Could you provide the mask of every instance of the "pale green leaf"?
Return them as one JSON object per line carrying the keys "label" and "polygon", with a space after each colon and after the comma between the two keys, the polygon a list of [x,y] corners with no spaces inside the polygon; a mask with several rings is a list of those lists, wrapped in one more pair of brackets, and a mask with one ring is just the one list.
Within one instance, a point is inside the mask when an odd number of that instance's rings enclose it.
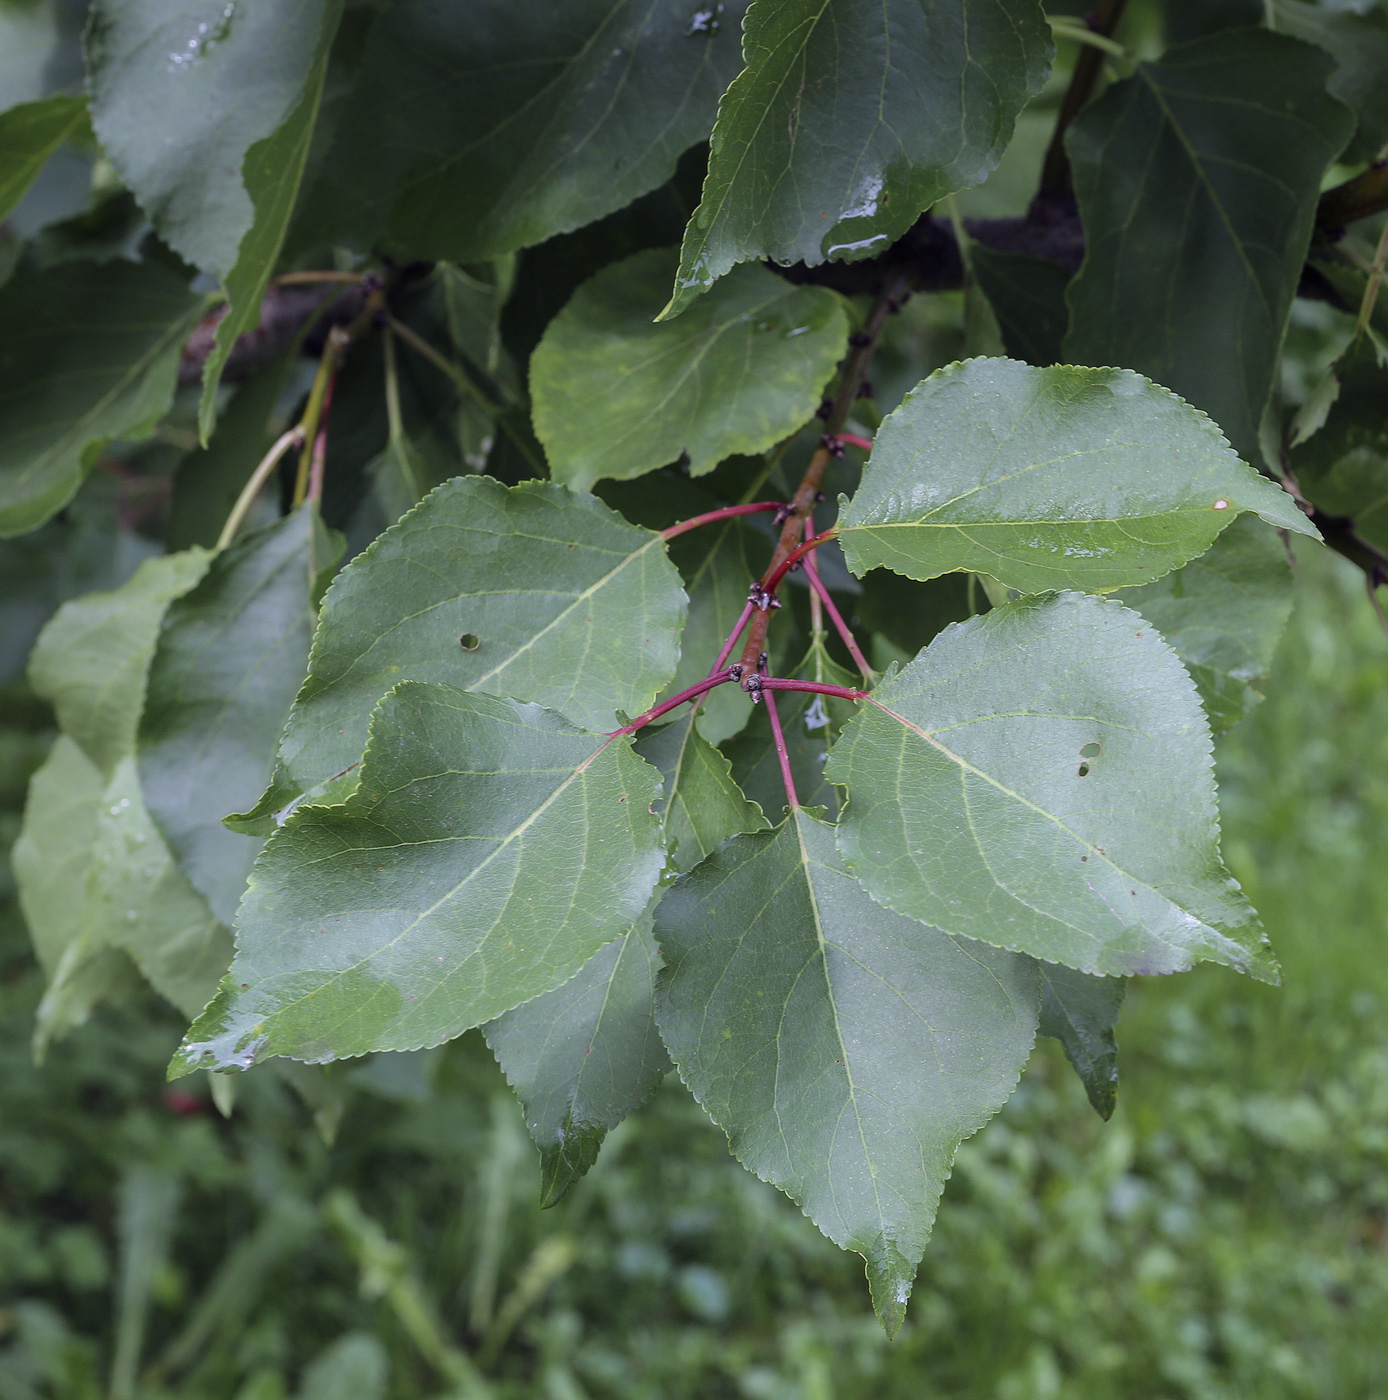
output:
{"label": "pale green leaf", "polygon": [[[238,336],[254,330],[260,322],[262,302],[275,269],[296,204],[318,115],[332,42],[343,7],[342,0],[279,0],[285,11],[285,29],[293,32],[287,41],[303,46],[292,69],[283,74],[283,93],[289,93],[297,79],[302,89],[281,124],[246,149],[241,171],[245,194],[252,207],[252,219],[239,243],[234,263],[225,268],[223,281],[229,307],[217,326],[212,349],[204,364],[203,388],[199,412],[199,427],[204,443],[211,437],[216,420],[218,386]],[[170,192],[180,198],[188,187],[186,174]],[[233,119],[224,121],[223,132],[232,129]],[[245,98],[237,95],[238,109]]]}
{"label": "pale green leaf", "polygon": [[446,687],[408,682],[394,689],[376,708],[358,787],[342,807],[299,806],[261,851],[239,912],[237,957],[217,999],[190,1031],[174,1069],[243,1067],[272,1054],[314,1062],[440,1043],[564,982],[603,945],[629,930],[645,907],[663,866],[657,821],[649,807],[658,792],[658,774],[631,752],[630,741],[583,733],[551,710]]}
{"label": "pale green leaf", "polygon": [[1004,7],[993,0],[888,0],[872,6],[856,0],[756,0],[748,10],[743,39],[745,67],[720,102],[703,196],[686,232],[670,315],[679,312],[738,262],[767,258],[786,263],[865,257],[884,251],[934,202],[986,179],[1010,139],[1016,116],[1047,76],[1052,47],[1041,7],[1032,0],[1014,0]]}
{"label": "pale green leaf", "polygon": [[1041,993],[1039,1034],[1058,1039],[1082,1083],[1091,1104],[1104,1120],[1110,1118],[1116,1103],[1118,1076],[1115,1028],[1126,990],[1125,979],[1095,976],[1053,963],[1039,962]]}
{"label": "pale green leaf", "polygon": [[611,265],[583,284],[547,329],[530,362],[535,426],[555,479],[584,490],[600,479],[627,479],[682,460],[693,477],[708,473],[726,456],[764,452],[812,418],[845,347],[849,323],[838,297],[825,289],[795,286],[762,267],[745,267],[727,277],[689,313],[674,322],[655,323],[677,266],[675,250],[651,249]]}
{"label": "pale green leaf", "polygon": [[685,596],[659,535],[630,525],[594,498],[539,481],[508,488],[487,477],[465,477],[444,484],[346,567],[327,592],[311,657],[309,675],[291,713],[280,752],[290,795],[347,771],[362,757],[370,709],[383,694],[404,679],[436,682],[545,704],[591,730],[616,728],[619,709],[634,717],[648,708],[676,666]]}
{"label": "pale green leaf", "polygon": [[151,433],[173,397],[181,345],[199,316],[204,303],[163,267],[117,261],[104,264],[74,263],[13,279],[0,290],[0,536],[22,533],[42,523],[69,501],[107,442],[116,437],[138,439]]}
{"label": "pale green leaf", "polygon": [[1168,973],[1213,960],[1271,982],[1277,975],[1256,915],[1220,861],[1210,734],[1193,684],[1150,623],[1115,602],[1068,592],[1022,598],[944,631],[905,669],[884,679],[830,752],[826,775],[849,792],[839,843],[851,869],[880,903],[945,930],[1101,975]]}
{"label": "pale green leaf", "polygon": [[1224,731],[1245,717],[1263,697],[1259,687],[1270,671],[1273,655],[1292,610],[1293,582],[1286,546],[1276,533],[1250,515],[1236,521],[1205,554],[1151,584],[1121,591],[1115,597],[1151,622],[1182,659],[1196,685],[1214,732]]}
{"label": "pale green leaf", "polygon": [[150,666],[146,700],[139,728],[139,766],[146,804],[189,879],[225,923],[231,923],[260,843],[228,830],[220,820],[227,812],[253,805],[269,778],[276,745],[293,699],[304,677],[316,615],[314,607],[316,510],[306,504],[262,531],[243,537],[212,559],[202,580],[167,609]]}
{"label": "pale green leaf", "polygon": [[982,573],[1026,594],[1066,586],[1101,591],[1150,581],[1203,551],[1240,511],[1252,511],[1279,527],[1315,536],[1316,532],[1288,494],[1241,463],[1211,420],[1163,388],[1130,371],[1060,366],[1039,369],[1006,359],[977,359],[945,367],[923,382],[882,424],[859,489],[840,515],[838,530],[849,567],[858,575],[882,566],[922,581],[956,569]]}
{"label": "pale green leaf", "polygon": [[833,829],[800,809],[774,832],[736,836],[674,885],[657,910],[657,934],[666,966],[659,983],[658,1014],[662,1034],[684,1081],[729,1138],[732,1150],[745,1167],[789,1193],[830,1239],[863,1255],[877,1313],[890,1334],[898,1329],[956,1148],[1006,1102],[1030,1051],[1036,1027],[1038,991],[1034,964],[939,932],[875,905],[843,867],[834,846]]}
{"label": "pale green leaf", "polygon": [[147,672],[168,603],[197,584],[212,558],[206,550],[196,549],[147,560],[121,588],[107,592],[86,594],[63,605],[43,631],[32,653],[28,675],[35,690],[54,705],[60,727],[77,742],[108,779],[119,760],[132,752],[145,694]]}
{"label": "pale green leaf", "polygon": [[1259,423],[1276,371],[1287,318],[1309,244],[1322,175],[1354,131],[1353,115],[1325,91],[1330,58],[1293,38],[1250,28],[1222,31],[1170,50],[1103,94],[1071,127],[1067,142],[1086,239],[1086,258],[1069,291],[1071,322],[1065,357],[1080,363],[1123,366],[1151,376],[1211,415],[1246,461],[1257,461]]}
{"label": "pale green leaf", "polygon": [[0,113],[0,220],[5,219],[22,198],[50,156],[66,139],[82,130],[86,124],[86,107],[82,97],[54,95],[34,101],[20,104]]}
{"label": "pale green leaf", "polygon": [[401,0],[386,11],[369,34],[365,64],[346,120],[306,211],[315,228],[331,235],[349,227],[365,247],[380,237],[410,255],[473,263],[540,242],[615,212],[670,178],[681,152],[709,135],[719,95],[739,69],[738,29],[745,0],[730,0],[701,27],[693,22],[698,9],[686,0],[566,0],[561,7],[544,0],[471,0],[467,5],[436,5],[424,0]]}

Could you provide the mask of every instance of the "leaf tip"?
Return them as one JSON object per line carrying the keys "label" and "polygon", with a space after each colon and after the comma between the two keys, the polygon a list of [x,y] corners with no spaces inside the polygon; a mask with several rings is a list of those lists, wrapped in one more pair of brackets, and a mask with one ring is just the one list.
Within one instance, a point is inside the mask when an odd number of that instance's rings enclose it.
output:
{"label": "leaf tip", "polygon": [[916,1274],[916,1265],[910,1262],[889,1239],[882,1237],[863,1256],[875,1314],[889,1339],[895,1338],[905,1318],[906,1308]]}

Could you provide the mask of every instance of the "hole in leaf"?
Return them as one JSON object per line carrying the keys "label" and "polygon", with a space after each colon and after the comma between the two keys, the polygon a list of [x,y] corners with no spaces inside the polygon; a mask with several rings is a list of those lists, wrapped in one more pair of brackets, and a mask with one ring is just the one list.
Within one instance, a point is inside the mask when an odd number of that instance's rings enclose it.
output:
{"label": "hole in leaf", "polygon": [[1082,758],[1096,758],[1102,751],[1102,746],[1097,740],[1086,744],[1080,749],[1079,753]]}
{"label": "hole in leaf", "polygon": [[1088,775],[1090,771],[1090,764],[1087,762],[1082,762],[1079,767],[1078,772],[1078,776],[1082,778]]}
{"label": "hole in leaf", "polygon": [[460,638],[460,644],[463,650],[471,652],[476,650],[480,645],[480,639],[475,633],[464,633]]}

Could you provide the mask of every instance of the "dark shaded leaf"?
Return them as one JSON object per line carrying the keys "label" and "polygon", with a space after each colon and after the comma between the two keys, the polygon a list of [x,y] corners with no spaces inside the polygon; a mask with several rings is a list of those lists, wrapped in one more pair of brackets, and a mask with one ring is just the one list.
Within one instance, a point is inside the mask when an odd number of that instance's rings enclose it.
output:
{"label": "dark shaded leaf", "polygon": [[1065,358],[1082,364],[1123,366],[1149,375],[1213,416],[1243,458],[1257,462],[1259,422],[1270,391],[1292,300],[1306,255],[1322,176],[1353,132],[1353,116],[1324,89],[1332,64],[1326,55],[1291,38],[1255,29],[1224,31],[1168,51],[1159,62],[1139,64],[1133,76],[1111,88],[1072,125],[1067,142],[1086,239],[1086,259],[1070,288],[1071,328],[1065,342]]}
{"label": "dark shaded leaf", "polygon": [[970,251],[974,274],[996,317],[1008,355],[1040,368],[1063,361],[1062,345],[1070,320],[1065,295],[1073,274],[1053,261],[1021,253],[994,249],[976,242]]}
{"label": "dark shaded leaf", "polygon": [[1109,1119],[1116,1104],[1118,1076],[1115,1028],[1127,985],[1123,978],[1097,977],[1057,964],[1040,962],[1041,1000],[1038,1034],[1058,1039],[1084,1086],[1090,1103],[1103,1119]]}
{"label": "dark shaded leaf", "polygon": [[77,96],[56,95],[14,106],[0,113],[0,220],[5,219],[26,192],[50,156],[63,142],[86,127],[86,103]]}
{"label": "dark shaded leaf", "polygon": [[42,523],[70,500],[107,441],[119,437],[136,439],[150,434],[172,400],[181,345],[204,305],[176,276],[156,266],[117,261],[101,265],[77,263],[14,279],[0,290],[0,536],[22,533]]}

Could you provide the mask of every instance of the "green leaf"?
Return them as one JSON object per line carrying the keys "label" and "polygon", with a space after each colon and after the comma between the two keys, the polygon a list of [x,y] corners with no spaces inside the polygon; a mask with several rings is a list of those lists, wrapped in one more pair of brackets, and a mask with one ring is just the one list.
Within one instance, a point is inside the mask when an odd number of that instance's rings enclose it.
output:
{"label": "green leaf", "polygon": [[237,957],[214,1004],[190,1030],[173,1069],[245,1067],[271,1054],[316,1062],[383,1050],[439,1044],[565,981],[603,945],[626,932],[643,911],[663,865],[657,820],[648,808],[658,792],[658,775],[631,752],[630,741],[583,733],[551,710],[446,687],[408,682],[395,688],[376,708],[358,787],[342,807],[299,806],[261,851],[239,912]]}
{"label": "green leaf", "polygon": [[1067,593],[1022,598],[943,632],[910,665],[882,682],[830,752],[826,776],[849,790],[839,844],[851,869],[881,904],[946,930],[1103,976],[1167,972],[1214,960],[1271,982],[1276,970],[1254,912],[1220,862],[1210,735],[1193,685],[1171,650],[1143,618],[1113,602]]}
{"label": "green leaf", "polygon": [[80,96],[55,95],[35,101],[20,104],[0,113],[0,220],[5,219],[23,197],[50,156],[66,140],[86,127],[86,104]]}
{"label": "green leaf", "polygon": [[1258,427],[1278,363],[1287,317],[1309,245],[1321,177],[1353,132],[1353,116],[1324,90],[1332,64],[1326,55],[1284,35],[1238,28],[1179,46],[1111,88],[1075,121],[1067,141],[1086,238],[1086,259],[1070,289],[1071,328],[1065,342],[1065,357],[1080,363],[1123,366],[1148,375],[1211,414],[1244,459],[1258,461]]}
{"label": "green leaf", "polygon": [[1317,536],[1288,494],[1241,463],[1212,422],[1168,391],[1129,371],[1061,366],[1034,368],[1014,361],[979,359],[951,365],[930,376],[882,424],[859,491],[841,512],[838,528],[848,565],[858,575],[880,566],[922,581],[956,569],[984,573],[1024,593],[1068,586],[1100,591],[1150,581],[1203,551],[1240,511],[1254,511],[1275,526]]}
{"label": "green leaf", "polygon": [[389,8],[371,31],[362,75],[320,187],[311,199],[323,232],[352,228],[364,247],[380,236],[410,256],[476,262],[543,241],[620,209],[669,178],[682,151],[707,137],[720,94],[739,68],[738,25],[744,4],[733,0],[701,31],[691,30],[692,7],[684,0],[572,0],[559,7],[537,0],[475,0],[463,7],[403,0]]}
{"label": "green leaf", "polygon": [[49,983],[37,1015],[34,1037],[35,1054],[42,1056],[46,1046],[86,1020],[94,1006],[104,998],[126,992],[139,983],[127,959],[114,948],[90,945],[85,936],[86,892],[103,784],[103,777],[74,741],[60,734],[44,762],[31,778],[22,827],[10,854],[20,905],[37,959]]}
{"label": "green leaf", "polygon": [[[206,444],[216,423],[218,387],[238,336],[254,330],[260,322],[262,302],[276,265],[295,208],[319,110],[332,42],[343,7],[343,0],[291,0],[299,14],[294,16],[292,42],[304,44],[291,73],[285,75],[284,93],[290,92],[306,57],[312,57],[297,100],[278,128],[247,148],[241,174],[254,217],[240,241],[235,262],[224,270],[223,281],[229,304],[228,312],[217,324],[213,347],[205,362],[198,428]],[[180,195],[187,185],[180,181],[173,192]],[[287,11],[291,8],[289,0],[280,0]],[[244,94],[235,101],[244,104]],[[222,130],[232,128],[228,120]]]}
{"label": "green leaf", "polygon": [[111,944],[129,955],[149,983],[190,1020],[208,1003],[232,957],[232,937],[181,872],[144,806],[134,757],[122,758],[100,798],[87,895],[87,936],[94,945]]}
{"label": "green leaf", "polygon": [[307,678],[289,719],[280,751],[287,783],[301,791],[350,769],[362,755],[371,706],[402,679],[436,682],[542,703],[593,730],[616,728],[618,709],[634,716],[646,710],[675,668],[686,599],[659,535],[629,525],[600,502],[550,483],[531,482],[509,489],[487,477],[464,477],[444,484],[346,567],[327,592]]}
{"label": "green leaf", "polygon": [[257,190],[247,187],[246,155],[290,120],[312,78],[323,32],[336,21],[332,0],[283,0],[231,8],[219,0],[96,0],[89,21],[86,44],[92,123],[104,149],[127,187],[137,196],[163,239],[189,263],[224,278],[238,265],[245,236],[259,221]]}
{"label": "green leaf", "polygon": [[1270,11],[1278,31],[1324,49],[1334,58],[1336,66],[1326,85],[1329,93],[1353,109],[1359,120],[1355,157],[1371,161],[1388,138],[1388,17],[1381,5],[1361,10],[1308,3],[1303,0],[1271,0]]}
{"label": "green leaf", "polygon": [[165,615],[149,671],[147,695],[139,730],[139,769],[147,805],[185,873],[222,920],[230,925],[260,844],[226,829],[220,820],[229,810],[252,805],[269,779],[278,738],[305,672],[315,620],[315,532],[318,528],[314,506],[304,505],[274,524],[239,540],[212,559],[203,580],[173,603]]}
{"label": "green leaf", "polygon": [[1041,368],[1063,361],[1062,345],[1070,319],[1065,295],[1073,274],[1070,270],[1051,260],[1017,252],[994,249],[977,242],[971,248],[972,270],[996,317],[1008,355]]}
{"label": "green leaf", "polygon": [[1053,46],[1040,6],[1028,0],[1001,6],[989,0],[890,0],[871,6],[852,0],[755,0],[747,12],[743,44],[745,67],[720,102],[703,196],[686,233],[675,291],[665,315],[678,314],[736,263],[762,258],[811,264],[878,254],[903,234],[926,208],[952,192],[984,181],[1011,137],[1015,117],[1046,79]]}
{"label": "green leaf", "polygon": [[542,1152],[541,1205],[554,1205],[591,1166],[608,1131],[649,1099],[671,1066],[654,1021],[653,998],[658,955],[647,918],[633,930],[600,950],[570,981],[510,1011],[483,1028],[486,1039],[523,1106],[527,1128]]}
{"label": "green leaf", "polygon": [[728,455],[764,452],[812,418],[846,345],[848,322],[840,300],[828,290],[795,286],[762,267],[745,267],[724,279],[695,309],[675,322],[654,323],[677,267],[677,252],[655,248],[613,264],[582,285],[546,331],[530,362],[535,426],[555,479],[582,490],[603,478],[628,479],[683,459],[691,476],[706,474]]}
{"label": "green leaf", "polygon": [[115,261],[101,265],[76,263],[13,279],[0,290],[0,537],[21,533],[42,523],[69,501],[107,442],[118,437],[137,439],[149,434],[172,400],[181,345],[200,315],[204,303],[170,273],[154,265]]}
{"label": "green leaf", "polygon": [[130,959],[160,993],[190,1018],[204,1006],[231,957],[231,938],[178,870],[143,806],[133,759],[122,758],[108,781],[72,739],[61,735],[31,786],[23,830],[13,855],[21,902],[39,960],[50,980],[35,1030],[38,1051],[85,1019],[95,1002],[110,995],[124,996],[132,986]]}
{"label": "green leaf", "polygon": [[1039,1035],[1057,1038],[1084,1086],[1090,1103],[1103,1119],[1109,1120],[1116,1104],[1118,1076],[1116,1040],[1114,1030],[1127,986],[1122,978],[1097,977],[1055,964],[1039,962],[1041,989]]}
{"label": "green leaf", "polygon": [[[670,1067],[654,1018],[654,983],[659,961],[647,912],[630,932],[598,952],[571,981],[518,1007],[483,1028],[490,1047],[524,1107],[527,1125],[542,1154],[542,1205],[552,1205],[590,1168],[608,1131],[648,1099]],[[641,732],[635,752],[658,768],[664,781],[663,832],[672,865],[688,871],[728,836],[768,825],[759,808],[745,799],[732,780],[726,760],[698,731],[689,712],[660,730]]]}
{"label": "green leaf", "polygon": [[693,715],[688,711],[661,729],[643,731],[636,742],[636,752],[660,770],[664,780],[663,827],[666,844],[675,869],[686,872],[732,834],[759,830],[769,825],[758,804],[748,800],[735,781],[727,758],[702,735]]}
{"label": "green leaf", "polygon": [[897,1331],[957,1145],[1000,1109],[1014,1088],[1035,1035],[1038,995],[1035,966],[887,912],[874,903],[841,865],[830,828],[801,809],[773,832],[736,836],[676,883],[657,909],[657,934],[666,964],[657,993],[660,1028],[681,1076],[710,1116],[727,1132],[733,1153],[748,1169],[787,1192],[831,1240],[864,1256],[877,1314],[890,1335]]}
{"label": "green leaf", "polygon": [[1257,685],[1268,676],[1276,647],[1292,611],[1293,581],[1286,548],[1276,533],[1252,517],[1242,517],[1218,538],[1207,553],[1153,583],[1120,592],[1116,598],[1151,622],[1181,658],[1195,683],[1214,732],[1224,731],[1246,716],[1263,697]]}
{"label": "green leaf", "polygon": [[122,587],[108,592],[86,594],[63,605],[41,634],[30,661],[29,676],[34,689],[54,705],[60,727],[77,742],[108,780],[119,760],[132,752],[145,694],[147,672],[168,603],[194,586],[205,573],[211,557],[205,550],[195,549],[146,561]]}

